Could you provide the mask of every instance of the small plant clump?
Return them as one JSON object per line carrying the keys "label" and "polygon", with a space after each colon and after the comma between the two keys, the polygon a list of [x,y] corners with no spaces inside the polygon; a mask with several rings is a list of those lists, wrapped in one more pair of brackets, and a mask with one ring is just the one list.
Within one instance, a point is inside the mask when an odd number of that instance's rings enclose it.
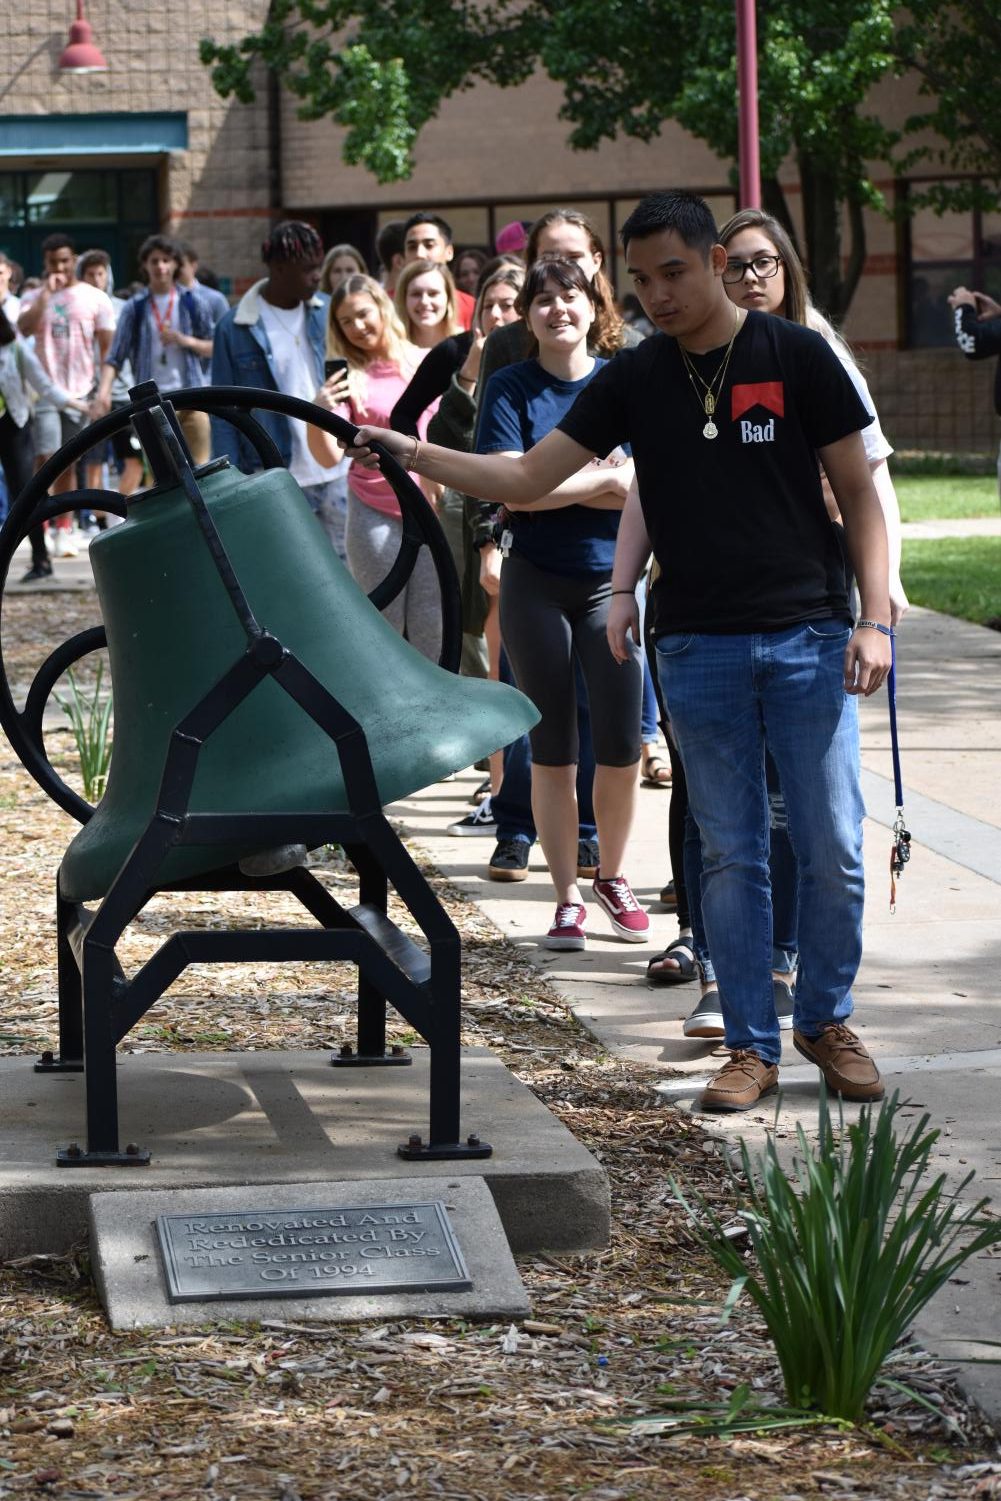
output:
{"label": "small plant clump", "polygon": [[[715,1261],[733,1278],[727,1312],[745,1291],[760,1312],[775,1348],[790,1403],[857,1424],[883,1364],[924,1305],[967,1260],[1001,1241],[1001,1221],[984,1217],[988,1198],[962,1208],[961,1197],[975,1175],[971,1172],[953,1193],[943,1173],[928,1182],[930,1156],[938,1135],[926,1113],[899,1138],[894,1127],[901,1105],[897,1092],[879,1110],[864,1106],[856,1123],[835,1133],[825,1092],[821,1094],[818,1145],[812,1149],[800,1124],[797,1129],[798,1149],[791,1175],[782,1167],[773,1138],[754,1159],[741,1141],[741,1172],[730,1171],[744,1201],[738,1212],[753,1249],[755,1267],[751,1270],[720,1218],[703,1202],[694,1200],[702,1240]],[[691,1209],[676,1184],[674,1193]]]}
{"label": "small plant clump", "polygon": [[55,700],[69,719],[79,758],[84,795],[88,802],[98,803],[105,791],[112,750],[110,731],[113,705],[110,691],[102,702],[101,695],[104,667],[103,661],[98,661],[93,690],[88,694],[81,690],[71,667],[67,674],[69,694],[54,693]]}

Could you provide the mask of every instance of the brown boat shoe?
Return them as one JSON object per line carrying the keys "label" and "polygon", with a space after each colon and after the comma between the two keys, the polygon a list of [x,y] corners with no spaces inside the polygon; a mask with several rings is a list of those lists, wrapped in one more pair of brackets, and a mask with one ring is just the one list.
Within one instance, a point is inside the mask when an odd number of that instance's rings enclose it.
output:
{"label": "brown boat shoe", "polygon": [[733,1050],[721,1071],[712,1078],[701,1095],[700,1106],[704,1111],[725,1112],[744,1111],[750,1109],[763,1097],[774,1092],[778,1083],[778,1067],[767,1063],[750,1050]]}
{"label": "brown boat shoe", "polygon": [[825,1026],[817,1038],[808,1038],[796,1029],[793,1034],[794,1045],[798,1052],[821,1070],[829,1090],[846,1100],[863,1103],[882,1099],[885,1092],[884,1085],[876,1065],[859,1038],[844,1024],[831,1022]]}

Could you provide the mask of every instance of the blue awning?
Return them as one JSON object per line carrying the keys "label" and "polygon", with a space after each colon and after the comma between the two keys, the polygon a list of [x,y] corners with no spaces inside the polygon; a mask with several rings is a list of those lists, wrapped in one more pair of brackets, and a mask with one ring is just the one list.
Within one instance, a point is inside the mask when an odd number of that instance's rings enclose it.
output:
{"label": "blue awning", "polygon": [[188,149],[187,112],[144,113],[140,112],[0,116],[0,157],[11,157],[72,155],[77,156],[136,154],[152,155]]}

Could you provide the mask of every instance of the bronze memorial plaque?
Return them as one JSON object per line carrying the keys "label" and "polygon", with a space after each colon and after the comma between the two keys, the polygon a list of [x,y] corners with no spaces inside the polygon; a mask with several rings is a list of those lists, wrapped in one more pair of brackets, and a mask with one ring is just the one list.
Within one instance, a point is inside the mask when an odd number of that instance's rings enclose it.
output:
{"label": "bronze memorial plaque", "polygon": [[467,1290],[472,1287],[461,1251],[441,1200],[414,1204],[287,1210],[226,1211],[159,1216],[155,1222],[170,1302],[376,1294],[386,1292]]}

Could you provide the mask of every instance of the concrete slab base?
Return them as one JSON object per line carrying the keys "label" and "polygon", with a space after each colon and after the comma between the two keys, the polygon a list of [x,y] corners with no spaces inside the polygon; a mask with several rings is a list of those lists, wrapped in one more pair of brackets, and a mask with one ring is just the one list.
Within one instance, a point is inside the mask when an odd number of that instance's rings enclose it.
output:
{"label": "concrete slab base", "polygon": [[[0,1058],[0,1258],[64,1250],[86,1231],[89,1195],[113,1191],[362,1180],[427,1176],[429,1163],[404,1163],[395,1150],[414,1130],[427,1135],[430,1052],[414,1047],[412,1067],[332,1069],[329,1052],[280,1052],[188,1054],[120,1054],[118,1072],[121,1139],[151,1150],[151,1164],[133,1168],[57,1167],[56,1150],[85,1139],[84,1077],[79,1074],[35,1075],[30,1057]],[[482,1176],[488,1184],[514,1252],[578,1251],[605,1247],[609,1236],[609,1188],[604,1170],[558,1119],[486,1049],[469,1049],[463,1053],[461,1105],[463,1135],[474,1131],[493,1147],[493,1156],[433,1165],[451,1180]]]}
{"label": "concrete slab base", "polygon": [[[185,1327],[223,1320],[249,1321],[265,1319],[343,1322],[367,1319],[440,1316],[472,1319],[526,1317],[531,1305],[515,1266],[491,1193],[482,1177],[458,1177],[445,1172],[443,1176],[382,1179],[364,1182],[306,1182],[253,1187],[178,1189],[167,1191],[122,1190],[90,1195],[91,1266],[97,1287],[113,1329]],[[172,1303],[168,1298],[154,1224],[157,1215],[225,1213],[416,1203],[443,1201],[469,1273],[471,1290],[399,1291],[371,1295],[279,1296]],[[322,1268],[301,1268],[302,1277]]]}

